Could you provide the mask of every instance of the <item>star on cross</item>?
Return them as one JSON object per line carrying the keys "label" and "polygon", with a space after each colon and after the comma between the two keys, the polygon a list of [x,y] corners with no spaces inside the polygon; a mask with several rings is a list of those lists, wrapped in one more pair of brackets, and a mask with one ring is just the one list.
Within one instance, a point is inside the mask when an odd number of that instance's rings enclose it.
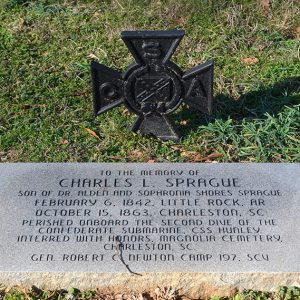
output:
{"label": "star on cross", "polygon": [[183,73],[177,65],[169,60],[183,37],[185,32],[181,30],[171,30],[167,31],[125,31],[121,33],[121,37],[132,54],[135,60],[123,74],[97,62],[92,60],[91,67],[95,117],[123,103],[131,111],[139,115],[132,127],[132,131],[140,130],[147,134],[151,134],[163,140],[169,140],[178,141],[180,137],[168,116],[172,113],[184,102],[192,109],[209,114],[212,110],[213,92],[213,60],[208,61]]}

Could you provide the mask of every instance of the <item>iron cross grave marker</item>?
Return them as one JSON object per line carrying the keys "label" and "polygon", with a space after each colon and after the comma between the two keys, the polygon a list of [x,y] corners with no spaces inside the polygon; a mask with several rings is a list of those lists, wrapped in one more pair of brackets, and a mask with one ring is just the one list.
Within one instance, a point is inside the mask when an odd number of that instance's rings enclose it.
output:
{"label": "iron cross grave marker", "polygon": [[140,130],[147,134],[151,134],[163,140],[179,141],[179,136],[174,126],[168,116],[176,110],[183,102],[196,111],[210,113],[212,109],[213,90],[213,61],[210,60],[191,69],[184,73],[170,58],[174,52],[184,35],[184,30],[170,30],[168,31],[125,31],[121,33],[121,37],[132,54],[135,60],[123,74],[95,61],[91,63],[92,80],[94,103],[94,112],[96,116],[124,103],[127,108],[139,116],[131,128],[134,131]]}

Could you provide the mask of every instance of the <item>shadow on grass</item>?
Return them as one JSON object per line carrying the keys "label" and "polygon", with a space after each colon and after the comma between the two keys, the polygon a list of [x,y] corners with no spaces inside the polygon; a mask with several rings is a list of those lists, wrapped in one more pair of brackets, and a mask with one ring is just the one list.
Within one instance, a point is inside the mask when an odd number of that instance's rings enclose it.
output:
{"label": "shadow on grass", "polygon": [[192,131],[196,130],[199,126],[206,125],[214,119],[218,119],[227,120],[230,116],[234,121],[239,122],[245,119],[261,119],[266,118],[266,113],[273,115],[275,115],[282,111],[285,106],[292,106],[300,103],[300,77],[292,77],[282,81],[274,84],[274,85],[241,95],[237,100],[223,94],[216,95],[214,98],[215,105],[213,114],[209,116],[199,113],[190,109],[185,105],[176,117],[182,120],[188,120],[187,126],[179,126],[179,130],[182,136],[186,136]]}

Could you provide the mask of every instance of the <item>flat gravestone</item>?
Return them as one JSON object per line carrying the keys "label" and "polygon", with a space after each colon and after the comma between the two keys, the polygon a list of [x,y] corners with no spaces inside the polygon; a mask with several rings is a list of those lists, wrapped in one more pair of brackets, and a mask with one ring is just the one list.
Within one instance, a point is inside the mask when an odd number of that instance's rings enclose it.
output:
{"label": "flat gravestone", "polygon": [[0,164],[0,171],[0,282],[9,285],[21,284],[25,286],[36,285],[45,288],[113,288],[117,290],[143,290],[158,286],[172,286],[193,297],[226,294],[234,288],[250,288],[269,291],[276,289],[281,285],[300,285],[300,228],[299,224],[300,194],[300,164],[82,164]]}

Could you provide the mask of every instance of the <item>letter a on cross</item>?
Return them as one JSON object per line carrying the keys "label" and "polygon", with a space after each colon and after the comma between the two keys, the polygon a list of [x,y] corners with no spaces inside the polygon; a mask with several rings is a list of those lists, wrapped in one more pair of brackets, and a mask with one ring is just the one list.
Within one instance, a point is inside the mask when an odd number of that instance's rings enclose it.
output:
{"label": "letter a on cross", "polygon": [[94,101],[94,112],[96,116],[109,110],[123,103],[130,111],[136,113],[138,117],[132,127],[133,132],[139,130],[147,134],[151,134],[163,140],[169,140],[178,141],[180,137],[168,116],[176,110],[183,101],[191,108],[200,112],[211,113],[213,97],[213,60],[208,61],[183,73],[179,67],[170,60],[171,57],[184,35],[184,30],[171,30],[169,31],[125,31],[121,33],[121,37],[134,57],[134,63],[130,65],[123,74],[93,60],[91,66]]}

